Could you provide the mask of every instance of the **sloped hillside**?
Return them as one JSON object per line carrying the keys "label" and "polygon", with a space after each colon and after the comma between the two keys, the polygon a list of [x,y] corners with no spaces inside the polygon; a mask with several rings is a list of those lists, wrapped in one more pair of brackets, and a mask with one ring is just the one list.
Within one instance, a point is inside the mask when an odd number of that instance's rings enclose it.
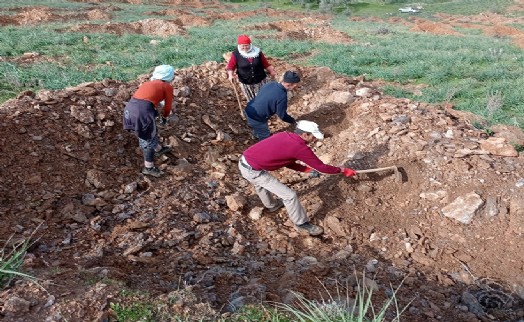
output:
{"label": "sloped hillside", "polygon": [[[164,304],[166,314],[190,312],[194,319],[229,311],[246,304],[273,301],[292,303],[292,290],[315,300],[355,282],[354,272],[365,272],[378,304],[390,295],[393,287],[404,281],[397,296],[401,307],[412,301],[404,316],[406,321],[517,321],[524,316],[524,254],[521,249],[524,223],[524,159],[511,144],[524,145],[524,134],[517,129],[500,126],[492,137],[472,126],[470,116],[447,107],[382,96],[377,87],[363,78],[344,78],[325,68],[304,68],[273,60],[278,71],[297,69],[303,77],[302,87],[291,95],[289,112],[292,116],[317,122],[326,133],[326,139],[313,147],[325,162],[359,169],[398,166],[402,181],[389,171],[349,178],[338,176],[312,178],[286,169],[274,174],[298,191],[311,219],[326,229],[321,239],[299,235],[290,225],[284,210],[272,215],[263,212],[252,187],[240,177],[236,162],[244,149],[254,143],[225,72],[225,64],[213,62],[177,71],[174,84],[179,120],[161,131],[162,139],[175,150],[158,162],[168,175],[159,179],[140,176],[141,156],[135,137],[122,130],[121,117],[125,103],[147,75],[129,83],[107,80],[58,91],[25,92],[1,106],[0,138],[2,149],[0,184],[1,235],[12,236],[11,243],[33,236],[34,241],[24,261],[23,270],[40,279],[40,286],[27,281],[19,281],[1,293],[3,318],[12,321],[83,321],[110,317],[109,303],[118,301],[121,288],[143,291]],[[277,119],[271,121],[272,131],[293,130]]]}

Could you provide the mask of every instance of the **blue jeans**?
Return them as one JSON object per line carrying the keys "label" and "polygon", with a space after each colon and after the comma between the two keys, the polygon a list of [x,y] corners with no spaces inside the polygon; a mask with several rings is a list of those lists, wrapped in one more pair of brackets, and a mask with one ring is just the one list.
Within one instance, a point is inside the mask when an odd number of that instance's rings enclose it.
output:
{"label": "blue jeans", "polygon": [[267,121],[265,122],[258,121],[250,118],[250,117],[246,115],[246,117],[248,124],[252,129],[253,131],[253,135],[260,141],[264,139],[269,137],[271,134]]}

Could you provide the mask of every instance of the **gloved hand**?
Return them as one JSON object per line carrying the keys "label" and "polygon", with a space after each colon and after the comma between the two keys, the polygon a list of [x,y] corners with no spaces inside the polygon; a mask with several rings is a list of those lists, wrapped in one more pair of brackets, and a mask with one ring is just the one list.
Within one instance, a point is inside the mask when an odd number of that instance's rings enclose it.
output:
{"label": "gloved hand", "polygon": [[312,168],[307,166],[305,170],[304,171],[305,173],[309,173],[309,178],[316,178],[320,177],[320,173],[316,170]]}
{"label": "gloved hand", "polygon": [[167,120],[168,122],[167,118],[163,117],[161,117],[160,120],[159,124],[161,125],[159,126],[166,126],[167,124]]}
{"label": "gloved hand", "polygon": [[347,177],[349,177],[353,176],[357,174],[353,169],[347,168],[341,168],[342,172],[343,175]]}

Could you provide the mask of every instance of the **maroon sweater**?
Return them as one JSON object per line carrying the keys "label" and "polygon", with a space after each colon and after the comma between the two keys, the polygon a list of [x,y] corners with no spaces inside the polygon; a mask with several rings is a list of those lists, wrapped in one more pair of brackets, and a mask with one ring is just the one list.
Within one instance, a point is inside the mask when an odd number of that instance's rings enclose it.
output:
{"label": "maroon sweater", "polygon": [[307,144],[299,135],[289,132],[280,132],[249,147],[243,154],[248,164],[256,170],[262,170],[273,171],[285,167],[302,172],[306,171],[306,166],[296,163],[298,159],[310,167],[322,173],[331,174],[336,174],[341,172],[340,168],[325,164],[318,158]]}

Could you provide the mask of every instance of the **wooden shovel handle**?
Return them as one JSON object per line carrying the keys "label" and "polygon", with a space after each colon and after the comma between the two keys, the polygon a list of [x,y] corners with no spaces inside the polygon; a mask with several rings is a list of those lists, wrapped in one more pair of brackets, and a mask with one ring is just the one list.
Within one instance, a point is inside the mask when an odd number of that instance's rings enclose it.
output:
{"label": "wooden shovel handle", "polygon": [[377,168],[373,169],[359,170],[355,170],[355,171],[357,174],[370,173],[383,171],[388,170],[393,170],[396,172],[398,172],[398,170],[397,166],[391,166],[389,167]]}
{"label": "wooden shovel handle", "polygon": [[239,95],[237,89],[236,85],[233,79],[232,83],[233,87],[237,100],[241,117],[244,121],[246,119],[244,113],[243,114],[243,109],[241,104]]}

